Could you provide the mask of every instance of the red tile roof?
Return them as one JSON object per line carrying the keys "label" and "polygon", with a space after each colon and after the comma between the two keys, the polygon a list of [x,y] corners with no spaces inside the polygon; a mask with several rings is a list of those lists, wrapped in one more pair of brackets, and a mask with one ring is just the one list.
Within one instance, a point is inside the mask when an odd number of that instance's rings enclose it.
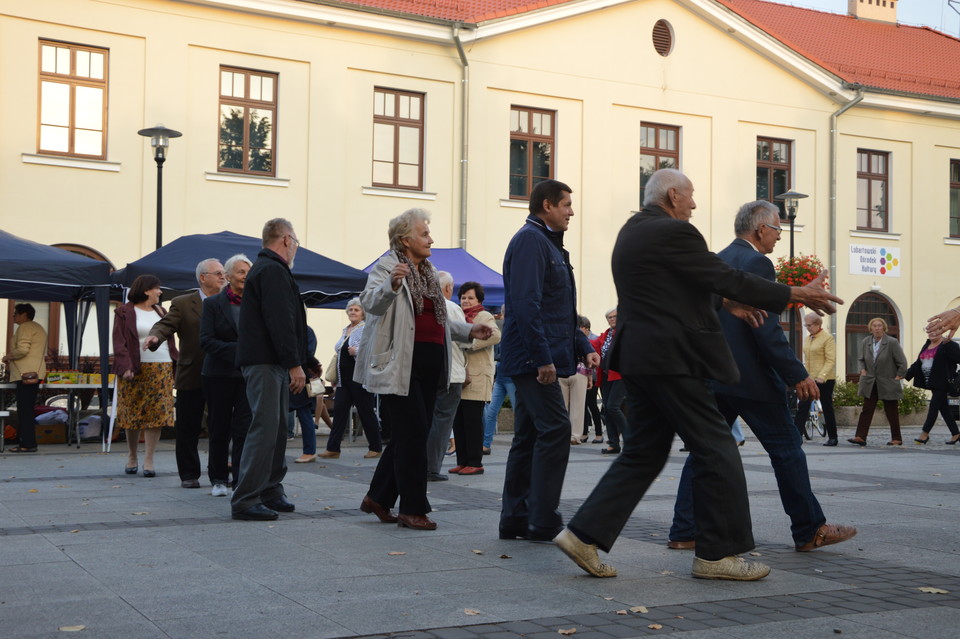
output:
{"label": "red tile roof", "polygon": [[521,14],[536,10],[566,3],[575,0],[340,0],[345,4],[352,4],[365,7],[419,16],[474,24],[498,18]]}
{"label": "red tile roof", "polygon": [[800,54],[846,81],[876,88],[937,97],[960,98],[960,40],[926,27],[917,27],[857,19],[853,17],[755,0],[716,0]]}

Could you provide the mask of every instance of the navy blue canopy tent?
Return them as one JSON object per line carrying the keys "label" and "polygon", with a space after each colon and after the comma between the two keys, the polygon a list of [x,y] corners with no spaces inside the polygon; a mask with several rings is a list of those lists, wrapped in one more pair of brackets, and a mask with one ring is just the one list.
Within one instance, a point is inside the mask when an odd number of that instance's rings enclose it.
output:
{"label": "navy blue canopy tent", "polygon": [[[460,284],[470,281],[476,281],[483,285],[485,294],[484,306],[491,307],[498,307],[504,304],[504,289],[502,275],[489,267],[462,248],[432,248],[429,260],[438,270],[450,272],[454,279],[454,287],[455,293]],[[368,273],[376,263],[375,261],[364,269]]]}
{"label": "navy blue canopy tent", "polygon": [[[185,292],[199,288],[194,270],[201,259],[214,258],[223,262],[233,255],[243,253],[253,262],[261,249],[261,239],[224,231],[219,233],[182,236],[112,274],[114,283],[127,288],[140,274],[153,274],[161,280],[161,287],[170,291]],[[349,299],[363,290],[366,282],[366,273],[301,247],[297,252],[293,272],[305,304],[312,307],[342,308]]]}
{"label": "navy blue canopy tent", "polygon": [[[102,397],[107,397],[109,364],[109,313],[110,265],[81,255],[21,238],[0,230],[0,298],[5,298],[34,301],[61,302],[64,307],[64,314],[67,330],[68,353],[71,368],[77,368],[83,333],[91,304],[96,306],[102,380]],[[101,402],[104,424],[106,421],[106,402]]]}

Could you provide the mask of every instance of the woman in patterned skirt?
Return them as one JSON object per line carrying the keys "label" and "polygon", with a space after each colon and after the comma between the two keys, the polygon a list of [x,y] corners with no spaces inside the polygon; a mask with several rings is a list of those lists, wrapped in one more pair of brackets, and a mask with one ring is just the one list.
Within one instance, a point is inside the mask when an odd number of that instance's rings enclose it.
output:
{"label": "woman in patterned skirt", "polygon": [[161,295],[160,280],[154,275],[141,275],[134,280],[129,291],[127,303],[117,308],[113,332],[114,354],[114,371],[117,377],[118,406],[117,411],[117,424],[127,431],[128,457],[125,469],[126,474],[136,474],[138,469],[138,443],[142,432],[145,442],[143,477],[155,477],[154,454],[163,426],[171,427],[174,423],[173,364],[179,356],[172,336],[155,351],[145,350],[142,344],[153,326],[166,312],[159,303]]}

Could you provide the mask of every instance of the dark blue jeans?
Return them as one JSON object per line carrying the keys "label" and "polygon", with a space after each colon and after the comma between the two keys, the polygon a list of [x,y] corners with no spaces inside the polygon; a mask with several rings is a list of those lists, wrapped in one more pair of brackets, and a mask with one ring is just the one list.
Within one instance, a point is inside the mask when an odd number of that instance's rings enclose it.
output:
{"label": "dark blue jeans", "polygon": [[[786,403],[764,403],[726,395],[716,395],[718,407],[728,424],[732,425],[738,415],[747,423],[768,454],[773,467],[784,511],[791,518],[791,531],[795,544],[800,545],[810,542],[819,527],[825,523],[825,518],[818,501],[812,491],[806,459],[802,449],[802,439],[795,427]],[[690,541],[697,538],[697,528],[694,521],[694,500],[692,492],[693,477],[697,472],[697,465],[692,455],[687,458],[682,472],[675,506],[673,523],[668,537],[672,540]]]}

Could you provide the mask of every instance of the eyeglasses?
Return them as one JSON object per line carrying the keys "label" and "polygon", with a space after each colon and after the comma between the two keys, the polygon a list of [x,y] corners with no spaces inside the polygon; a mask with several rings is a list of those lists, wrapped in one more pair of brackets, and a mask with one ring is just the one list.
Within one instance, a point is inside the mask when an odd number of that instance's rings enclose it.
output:
{"label": "eyeglasses", "polygon": [[300,243],[298,239],[292,235],[288,233],[287,237],[293,241],[299,248],[300,244]]}
{"label": "eyeglasses", "polygon": [[769,224],[763,223],[762,222],[762,226],[765,226],[774,230],[778,233],[778,237],[782,234],[783,228],[779,226],[774,226]]}
{"label": "eyeglasses", "polygon": [[226,275],[224,271],[220,270],[221,271],[209,272],[203,272],[200,274],[205,275],[214,275],[220,277],[224,276]]}

